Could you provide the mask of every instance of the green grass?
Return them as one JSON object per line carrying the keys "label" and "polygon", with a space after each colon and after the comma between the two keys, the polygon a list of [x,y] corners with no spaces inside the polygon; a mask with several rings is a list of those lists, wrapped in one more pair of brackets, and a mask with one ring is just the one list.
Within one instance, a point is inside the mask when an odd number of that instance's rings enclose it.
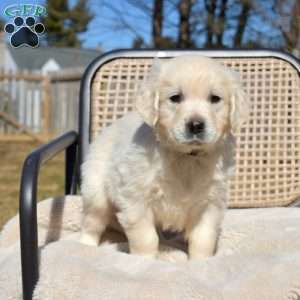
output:
{"label": "green grass", "polygon": [[[39,146],[39,143],[29,142],[1,142],[0,145],[0,228],[12,217],[18,212],[19,189],[22,166],[26,156],[35,148]],[[64,188],[64,155],[61,153],[43,166],[42,166],[39,180],[38,199],[41,200],[51,196],[63,194]]]}

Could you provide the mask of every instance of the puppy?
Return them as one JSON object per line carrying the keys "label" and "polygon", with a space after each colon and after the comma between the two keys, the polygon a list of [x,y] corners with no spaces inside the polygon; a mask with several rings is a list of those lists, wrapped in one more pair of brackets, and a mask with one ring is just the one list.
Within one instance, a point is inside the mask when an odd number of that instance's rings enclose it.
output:
{"label": "puppy", "polygon": [[159,240],[157,228],[182,232],[188,243],[188,254],[191,259],[200,259],[214,254],[228,196],[228,181],[233,169],[234,145],[233,132],[245,121],[248,114],[248,104],[240,84],[234,74],[213,59],[200,56],[182,56],[162,62],[156,61],[147,79],[143,84],[137,97],[136,106],[138,113],[132,112],[105,129],[91,145],[89,153],[82,167],[82,192],[84,203],[81,242],[90,245],[98,245],[103,232],[115,216],[127,236],[131,253],[155,257],[158,251]]}

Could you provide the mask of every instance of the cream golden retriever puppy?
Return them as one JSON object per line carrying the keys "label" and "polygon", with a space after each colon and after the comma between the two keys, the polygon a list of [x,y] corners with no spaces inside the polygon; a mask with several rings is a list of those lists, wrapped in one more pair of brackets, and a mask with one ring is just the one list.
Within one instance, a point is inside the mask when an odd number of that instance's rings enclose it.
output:
{"label": "cream golden retriever puppy", "polygon": [[188,253],[191,260],[214,255],[228,195],[228,180],[233,168],[234,142],[233,133],[246,119],[248,112],[248,105],[241,86],[235,75],[216,61],[206,57],[196,55],[178,57],[162,62],[156,61],[147,79],[142,86],[136,102],[137,113],[130,113],[104,130],[91,145],[89,153],[82,167],[82,192],[84,203],[81,242],[90,245],[98,245],[103,232],[115,216],[121,225],[128,239],[131,253],[155,257],[158,251],[159,240],[157,228],[183,232],[188,244]]}

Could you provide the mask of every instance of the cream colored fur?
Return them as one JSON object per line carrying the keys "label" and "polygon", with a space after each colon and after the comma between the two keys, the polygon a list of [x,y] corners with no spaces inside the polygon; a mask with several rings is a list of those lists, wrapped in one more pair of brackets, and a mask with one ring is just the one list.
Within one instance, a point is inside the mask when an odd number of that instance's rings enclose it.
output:
{"label": "cream colored fur", "polygon": [[[81,242],[90,245],[98,245],[105,229],[116,217],[129,241],[130,252],[155,257],[158,251],[159,238],[157,232],[158,228],[182,231],[189,245],[188,250],[190,258],[196,259],[213,255],[215,250],[228,196],[228,179],[233,170],[234,140],[232,133],[246,120],[248,105],[239,82],[231,72],[213,60],[202,56],[182,56],[162,63],[156,61],[148,78],[141,87],[136,104],[139,114],[133,111],[104,130],[91,145],[89,153],[82,167],[82,193],[84,201]],[[205,121],[205,131],[203,135],[191,135],[187,130],[187,122],[194,118],[198,118]],[[175,103],[169,99],[174,94],[182,94],[182,101]],[[211,95],[217,95],[222,99],[217,103],[212,103]]]}

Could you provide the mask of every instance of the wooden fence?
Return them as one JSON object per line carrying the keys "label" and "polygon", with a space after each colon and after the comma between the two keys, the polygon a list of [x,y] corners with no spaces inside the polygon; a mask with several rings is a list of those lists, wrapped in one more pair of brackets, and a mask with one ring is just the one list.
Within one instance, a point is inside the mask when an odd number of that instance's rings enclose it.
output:
{"label": "wooden fence", "polygon": [[80,79],[84,70],[80,69],[58,72],[45,75],[25,72],[19,73],[6,73],[0,72],[0,137],[19,137],[20,133],[28,135],[28,131],[37,138],[46,139],[50,136],[56,135],[71,129],[77,129],[78,117],[78,107]]}

